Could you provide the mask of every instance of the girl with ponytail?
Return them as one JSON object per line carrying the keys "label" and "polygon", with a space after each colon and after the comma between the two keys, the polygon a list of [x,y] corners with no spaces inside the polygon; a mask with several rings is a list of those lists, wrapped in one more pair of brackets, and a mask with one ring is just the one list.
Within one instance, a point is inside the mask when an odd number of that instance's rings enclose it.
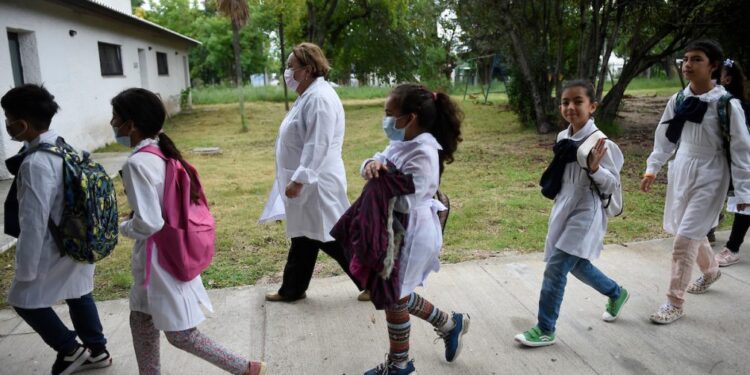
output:
{"label": "girl with ponytail", "polygon": [[[130,219],[120,224],[120,232],[125,236],[136,240],[132,254],[132,270],[134,282],[130,295],[130,325],[136,357],[140,374],[160,374],[159,345],[159,331],[164,331],[169,342],[176,347],[199,357],[232,374],[262,375],[265,371],[265,363],[250,361],[230,351],[198,331],[196,326],[206,318],[198,305],[203,305],[211,312],[212,306],[199,275],[192,280],[185,282],[177,279],[159,265],[157,252],[164,249],[159,249],[153,243],[151,259],[147,259],[147,239],[161,230],[165,223],[162,213],[166,167],[166,161],[155,154],[139,151],[147,146],[158,147],[166,158],[180,161],[189,175],[191,199],[196,203],[200,198],[200,189],[196,182],[197,178],[173,142],[162,130],[166,115],[162,102],[155,94],[145,89],[131,88],[120,93],[111,100],[113,115],[111,122],[117,142],[134,150],[122,168],[122,177],[129,204],[133,211]],[[147,261],[150,265],[150,276],[146,276]],[[141,282],[150,277],[149,283]]]}
{"label": "girl with ponytail", "polygon": [[470,319],[468,314],[457,313],[447,314],[413,291],[418,286],[423,285],[428,274],[439,269],[439,256],[442,245],[442,232],[437,212],[446,208],[434,199],[445,165],[451,163],[461,137],[462,112],[447,94],[431,91],[418,84],[404,84],[395,88],[386,100],[383,127],[386,135],[391,141],[384,151],[365,161],[361,169],[361,175],[366,179],[378,178],[380,173],[387,171],[386,164],[390,162],[403,173],[412,175],[416,193],[404,196],[409,215],[409,220],[399,258],[399,279],[401,283],[400,299],[392,306],[385,308],[390,340],[390,349],[386,362],[366,372],[365,375],[405,375],[415,371],[413,360],[409,361],[410,314],[432,323],[437,334],[445,343],[445,357],[448,362],[454,361],[461,352],[462,336],[468,331]]}

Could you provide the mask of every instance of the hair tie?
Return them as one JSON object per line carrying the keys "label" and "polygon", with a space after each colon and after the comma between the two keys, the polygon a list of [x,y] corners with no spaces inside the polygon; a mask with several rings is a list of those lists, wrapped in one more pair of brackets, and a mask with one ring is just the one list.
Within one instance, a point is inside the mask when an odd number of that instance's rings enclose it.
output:
{"label": "hair tie", "polygon": [[724,66],[729,68],[733,67],[734,61],[730,59],[726,59],[723,64]]}
{"label": "hair tie", "polygon": [[432,92],[432,95],[433,101],[437,101],[437,92]]}

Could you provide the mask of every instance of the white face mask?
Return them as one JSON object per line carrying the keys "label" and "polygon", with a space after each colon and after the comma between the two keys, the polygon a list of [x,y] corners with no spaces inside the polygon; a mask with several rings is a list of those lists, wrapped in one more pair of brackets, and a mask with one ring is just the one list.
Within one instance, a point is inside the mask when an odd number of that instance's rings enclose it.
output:
{"label": "white face mask", "polygon": [[284,72],[284,76],[285,82],[288,88],[295,91],[298,87],[299,86],[299,82],[294,79],[294,69],[292,68],[287,68]]}
{"label": "white face mask", "polygon": [[121,136],[118,135],[119,129],[118,127],[113,127],[114,135],[116,139],[116,143],[120,144],[128,148],[132,147],[129,135]]}

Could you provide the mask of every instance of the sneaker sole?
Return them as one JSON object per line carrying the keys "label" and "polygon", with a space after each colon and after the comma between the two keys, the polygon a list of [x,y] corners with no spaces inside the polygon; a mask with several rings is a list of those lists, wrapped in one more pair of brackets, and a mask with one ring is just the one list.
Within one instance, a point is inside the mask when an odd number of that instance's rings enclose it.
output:
{"label": "sneaker sole", "polygon": [[455,353],[453,359],[447,362],[452,362],[456,360],[459,356],[461,352],[462,348],[462,342],[463,342],[462,338],[467,332],[468,334],[470,323],[470,318],[468,314],[467,313],[465,318],[464,318],[462,323],[463,325],[461,334],[459,335],[457,348]]}
{"label": "sneaker sole", "polygon": [[661,325],[666,325],[674,322],[678,320],[684,316],[684,313],[671,320],[665,321],[663,321],[657,320],[652,317],[650,317],[651,322]]}
{"label": "sneaker sole", "polygon": [[532,342],[528,341],[521,337],[517,336],[516,335],[515,340],[515,341],[525,346],[530,347],[540,347],[549,346],[555,344],[556,340],[556,339],[551,340],[553,341],[539,342]]}
{"label": "sneaker sole", "polygon": [[737,260],[728,262],[722,262],[724,263],[718,262],[719,267],[726,267],[739,263],[740,261],[738,258]]}
{"label": "sneaker sole", "polygon": [[622,309],[629,300],[630,296],[630,295],[629,291],[628,293],[625,300],[620,307],[620,311],[618,311],[618,315],[613,316],[608,313],[610,312],[605,311],[602,317],[602,319],[606,322],[612,322],[616,320],[619,316]]}
{"label": "sneaker sole", "polygon": [[90,356],[90,353],[87,349],[84,353],[65,370],[58,375],[70,375],[77,371],[80,367]]}
{"label": "sneaker sole", "polygon": [[104,368],[108,367],[112,365],[112,361],[111,356],[108,360],[81,366],[76,370],[72,373],[76,373],[83,372],[91,370]]}

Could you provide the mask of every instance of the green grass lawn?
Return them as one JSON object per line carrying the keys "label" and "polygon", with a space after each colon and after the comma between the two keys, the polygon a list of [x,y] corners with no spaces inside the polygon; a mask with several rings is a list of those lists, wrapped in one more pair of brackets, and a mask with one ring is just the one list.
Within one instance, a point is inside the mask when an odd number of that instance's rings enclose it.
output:
{"label": "green grass lawn", "polygon": [[[199,171],[217,223],[217,251],[213,264],[203,275],[204,284],[211,289],[278,280],[286,259],[288,245],[283,224],[257,225],[274,177],[274,143],[284,112],[283,103],[253,102],[247,104],[249,132],[241,132],[237,104],[197,106],[192,113],[175,116],[169,120],[165,130]],[[537,135],[533,130],[520,127],[516,117],[502,106],[476,104],[469,100],[460,103],[467,116],[463,129],[464,142],[460,145],[453,164],[447,166],[441,189],[450,196],[452,205],[441,260],[449,263],[481,258],[509,251],[531,252],[543,249],[551,201],[540,195],[538,181],[552,154],[550,149],[555,135]],[[638,182],[651,148],[647,146],[623,147],[626,162],[622,175],[626,213],[612,220],[605,242],[616,243],[664,236],[660,226],[666,184],[661,178],[649,195],[638,192]],[[344,156],[348,178],[350,200],[356,199],[364,183],[358,175],[358,168],[362,160],[385,147],[387,142],[380,125],[383,114],[381,100],[351,101],[345,107],[347,117]],[[95,296],[100,300],[125,297],[133,280],[130,273],[130,255],[133,242],[122,238],[114,254],[97,264]],[[0,255],[0,299],[3,303],[12,277],[14,250]],[[322,254],[316,272],[317,277],[342,274],[336,263]],[[221,155],[205,156],[190,154],[191,148],[216,145],[224,151]],[[125,216],[129,211],[119,182],[121,212]],[[122,146],[112,146],[104,150],[117,151]]]}

